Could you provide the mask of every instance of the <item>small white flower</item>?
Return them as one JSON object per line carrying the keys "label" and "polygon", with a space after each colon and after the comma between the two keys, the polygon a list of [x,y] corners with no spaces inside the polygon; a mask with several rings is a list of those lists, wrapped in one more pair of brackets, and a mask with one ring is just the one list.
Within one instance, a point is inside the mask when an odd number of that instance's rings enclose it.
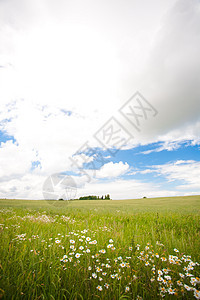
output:
{"label": "small white flower", "polygon": [[102,291],[102,286],[98,285],[97,288],[99,291]]}
{"label": "small white flower", "polygon": [[189,285],[184,284],[185,289],[188,291],[194,290],[192,289],[194,288],[187,286]]}
{"label": "small white flower", "polygon": [[128,292],[130,289],[127,285],[125,288],[125,292]]}
{"label": "small white flower", "polygon": [[92,273],[92,276],[95,280],[97,278],[97,274],[96,273]]}

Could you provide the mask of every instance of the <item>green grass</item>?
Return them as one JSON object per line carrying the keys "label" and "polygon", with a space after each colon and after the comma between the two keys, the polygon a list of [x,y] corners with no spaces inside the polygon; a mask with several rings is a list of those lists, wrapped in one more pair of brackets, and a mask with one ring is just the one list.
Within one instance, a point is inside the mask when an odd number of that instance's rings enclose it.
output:
{"label": "green grass", "polygon": [[[166,299],[194,299],[194,291],[189,291],[183,286],[179,286],[176,281],[180,279],[180,272],[185,274],[184,266],[188,266],[190,259],[182,255],[190,255],[193,262],[200,262],[200,213],[200,196],[185,197],[142,199],[117,201],[107,200],[86,200],[66,202],[62,201],[0,200],[0,208],[1,212],[0,221],[1,242],[0,247],[0,299],[126,299],[136,299],[140,297],[144,299],[160,299],[160,288],[164,286],[167,291],[163,293]],[[199,276],[199,266],[195,265],[192,270],[187,271],[194,276],[186,276],[180,282],[198,290],[198,283],[192,285],[190,280]],[[168,278],[166,283],[158,281],[158,270],[169,268],[171,270],[165,276],[171,276],[171,282]],[[75,241],[76,250],[70,249],[70,239]],[[90,237],[92,241],[96,240],[98,244],[91,244],[86,241],[86,237]],[[177,256],[170,264],[169,255]],[[170,286],[176,295],[168,293]],[[75,253],[81,253],[80,259],[75,257]],[[67,261],[62,261],[63,255],[67,255]],[[98,285],[102,286],[102,292],[97,289]],[[165,257],[168,261],[162,261],[161,257]],[[94,272],[98,278],[91,277]],[[105,283],[109,284],[109,288],[104,287]],[[73,261],[68,261],[69,257],[73,257]],[[105,268],[108,262],[111,268]],[[114,244],[110,248],[106,247],[110,244]],[[174,252],[174,247],[180,251]],[[85,253],[86,248],[91,252]],[[103,249],[105,253],[98,252]],[[121,255],[122,261],[118,260]],[[78,248],[84,246],[83,250]],[[99,266],[101,271],[97,272]],[[109,243],[110,238],[113,242]]]}

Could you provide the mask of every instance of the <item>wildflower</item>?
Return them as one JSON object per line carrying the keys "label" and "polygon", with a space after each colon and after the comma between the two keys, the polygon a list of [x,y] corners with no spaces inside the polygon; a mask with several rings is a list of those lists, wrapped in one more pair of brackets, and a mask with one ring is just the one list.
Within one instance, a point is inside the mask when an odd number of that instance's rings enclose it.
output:
{"label": "wildflower", "polygon": [[119,255],[118,260],[122,260],[122,257],[120,256]]}
{"label": "wildflower", "polygon": [[160,270],[158,270],[158,274],[161,275],[163,275],[163,272]]}
{"label": "wildflower", "polygon": [[102,275],[105,276],[108,274],[105,272],[103,272]]}
{"label": "wildflower", "polygon": [[92,268],[90,265],[88,268],[89,272]]}
{"label": "wildflower", "polygon": [[110,268],[112,267],[108,264],[106,264],[106,268]]}
{"label": "wildflower", "polygon": [[161,257],[162,262],[163,261],[167,261],[167,259],[165,257]]}
{"label": "wildflower", "polygon": [[99,291],[102,291],[102,286],[98,285],[97,288]]}
{"label": "wildflower", "polygon": [[61,242],[60,240],[55,240],[55,244],[56,242],[57,244]]}
{"label": "wildflower", "polygon": [[74,245],[70,245],[70,249],[74,249],[76,247]]}
{"label": "wildflower", "polygon": [[163,279],[163,282],[166,286],[167,284],[167,280],[165,279]]}
{"label": "wildflower", "polygon": [[196,286],[196,282],[197,284],[196,279],[197,278],[192,277],[190,282],[192,282],[190,283],[194,286]]}
{"label": "wildflower", "polygon": [[114,279],[115,277],[115,275],[111,274],[111,278]]}
{"label": "wildflower", "polygon": [[174,250],[175,252],[179,252],[179,249],[178,251],[175,247]]}
{"label": "wildflower", "polygon": [[90,242],[89,241],[92,239],[90,237],[86,237],[86,241]]}
{"label": "wildflower", "polygon": [[200,291],[195,289],[194,292],[194,296],[196,299],[200,299]]}
{"label": "wildflower", "polygon": [[[136,246],[136,250],[139,251],[140,247],[140,245],[138,243]],[[132,248],[131,246],[130,248]],[[129,248],[129,250],[130,250],[130,249]],[[131,249],[131,251],[132,251],[132,250]]]}
{"label": "wildflower", "polygon": [[184,286],[187,291],[190,291],[194,288],[189,287],[188,285],[184,284]]}
{"label": "wildflower", "polygon": [[75,256],[77,258],[79,258],[81,255],[82,254],[76,253]]}
{"label": "wildflower", "polygon": [[187,273],[184,274],[188,277],[191,277],[195,275],[191,275],[193,274],[187,272]]}
{"label": "wildflower", "polygon": [[176,292],[171,288],[169,288],[168,291],[169,294],[174,294]]}
{"label": "wildflower", "polygon": [[128,292],[130,289],[127,285],[125,288],[125,292]]}
{"label": "wildflower", "polygon": [[64,254],[63,259],[66,259],[67,257],[67,255],[65,255]]}
{"label": "wildflower", "polygon": [[184,278],[185,277],[184,274],[180,273],[179,274],[181,278]]}
{"label": "wildflower", "polygon": [[165,287],[162,287],[160,288],[161,292],[166,293],[166,291]]}
{"label": "wildflower", "polygon": [[102,281],[104,279],[101,277],[99,277],[99,281]]}
{"label": "wildflower", "polygon": [[113,240],[111,239],[110,238],[109,243],[113,243]]}
{"label": "wildflower", "polygon": [[156,258],[159,258],[159,254],[157,253],[155,254]]}
{"label": "wildflower", "polygon": [[106,253],[106,250],[104,249],[98,251],[101,253],[104,254]]}
{"label": "wildflower", "polygon": [[129,251],[132,251],[132,247],[129,247]]}
{"label": "wildflower", "polygon": [[90,249],[86,249],[86,253],[90,253]]}
{"label": "wildflower", "polygon": [[95,280],[97,278],[97,274],[96,273],[92,273],[92,276]]}
{"label": "wildflower", "polygon": [[163,278],[159,276],[158,275],[157,281],[162,282],[163,280]]}
{"label": "wildflower", "polygon": [[102,271],[102,268],[101,270],[98,266],[96,269],[97,273],[98,272]]}
{"label": "wildflower", "polygon": [[79,249],[82,250],[85,248],[82,246],[80,246]]}
{"label": "wildflower", "polygon": [[104,285],[106,289],[108,289],[110,285],[107,283],[104,284]]}
{"label": "wildflower", "polygon": [[167,279],[165,280],[171,280],[171,276],[167,275],[163,276]]}
{"label": "wildflower", "polygon": [[125,263],[121,263],[120,265],[123,269],[126,265]]}
{"label": "wildflower", "polygon": [[70,238],[70,242],[71,244],[75,244],[75,241],[71,239]]}
{"label": "wildflower", "polygon": [[179,279],[177,282],[178,287],[179,286],[183,286],[183,284]]}
{"label": "wildflower", "polygon": [[200,278],[197,277],[195,278],[197,283],[200,283]]}
{"label": "wildflower", "polygon": [[145,266],[148,266],[149,264],[148,260],[145,264]]}

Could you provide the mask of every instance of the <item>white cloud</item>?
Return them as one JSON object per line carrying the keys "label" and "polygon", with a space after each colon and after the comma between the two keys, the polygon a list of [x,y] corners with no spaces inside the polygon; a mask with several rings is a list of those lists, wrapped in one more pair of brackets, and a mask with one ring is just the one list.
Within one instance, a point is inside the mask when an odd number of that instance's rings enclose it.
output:
{"label": "white cloud", "polygon": [[142,174],[153,173],[157,173],[157,175],[161,175],[165,177],[169,181],[183,181],[183,184],[178,184],[176,188],[177,190],[180,189],[191,190],[189,191],[194,192],[194,190],[200,191],[200,163],[199,161],[187,160],[179,160],[177,161],[172,163],[168,163],[161,165],[153,166],[152,165],[150,169],[145,170],[141,172]]}
{"label": "white cloud", "polygon": [[96,171],[96,177],[99,178],[110,178],[117,177],[124,174],[129,170],[129,166],[128,163],[120,161],[121,162],[117,163],[110,162],[106,164],[104,164],[101,168],[101,169]]}
{"label": "white cloud", "polygon": [[0,173],[0,180],[4,180],[9,177],[13,178],[16,177],[20,176],[29,172],[31,167],[31,162],[35,160],[35,153],[29,149],[25,149],[22,152],[22,148],[12,141],[11,140],[4,143],[1,143],[0,152],[0,166],[1,164]]}

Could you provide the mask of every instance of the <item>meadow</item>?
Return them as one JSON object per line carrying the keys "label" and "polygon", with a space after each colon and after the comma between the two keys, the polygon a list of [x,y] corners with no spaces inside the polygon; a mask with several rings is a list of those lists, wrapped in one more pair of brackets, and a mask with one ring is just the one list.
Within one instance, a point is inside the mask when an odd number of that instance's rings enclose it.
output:
{"label": "meadow", "polygon": [[124,200],[119,201],[107,200],[54,201],[36,200],[0,200],[0,232],[1,236],[0,253],[0,299],[113,299],[200,299],[200,200],[200,196]]}

